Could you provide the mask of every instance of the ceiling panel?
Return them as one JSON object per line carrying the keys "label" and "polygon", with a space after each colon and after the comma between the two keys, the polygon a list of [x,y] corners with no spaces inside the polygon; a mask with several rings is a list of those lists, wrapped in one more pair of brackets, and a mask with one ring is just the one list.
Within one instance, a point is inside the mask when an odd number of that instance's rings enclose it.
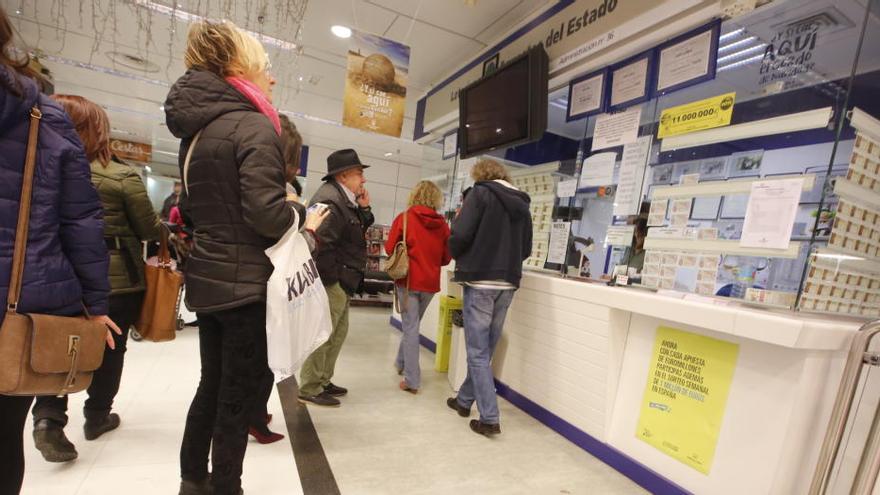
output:
{"label": "ceiling panel", "polygon": [[408,30],[412,18],[418,12],[416,19],[421,22],[417,23],[413,30],[420,28],[422,22],[436,26],[469,38],[475,38],[488,27],[497,21],[511,14],[514,19],[523,12],[527,12],[537,6],[545,4],[548,0],[478,0],[475,5],[469,6],[462,0],[368,0],[370,4],[378,5],[405,15],[406,17],[398,20],[398,24],[403,24]]}

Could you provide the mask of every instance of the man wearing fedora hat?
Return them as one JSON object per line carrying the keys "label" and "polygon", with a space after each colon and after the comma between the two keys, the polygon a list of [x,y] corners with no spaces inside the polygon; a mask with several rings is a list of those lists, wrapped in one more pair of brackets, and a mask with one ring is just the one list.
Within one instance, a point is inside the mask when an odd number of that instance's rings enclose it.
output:
{"label": "man wearing fedora hat", "polygon": [[347,394],[347,389],[335,385],[330,381],[333,375],[337,358],[347,334],[350,296],[361,289],[367,260],[365,231],[375,221],[370,209],[370,197],[364,186],[366,182],[363,172],[367,165],[362,164],[356,152],[350,148],[333,152],[328,158],[328,174],[321,179],[326,182],[317,190],[311,200],[312,204],[321,203],[329,206],[331,213],[317,231],[318,247],[313,254],[320,276],[328,294],[333,328],[329,339],[311,354],[302,366],[298,400],[302,403],[330,407],[340,406],[340,401],[336,398]]}

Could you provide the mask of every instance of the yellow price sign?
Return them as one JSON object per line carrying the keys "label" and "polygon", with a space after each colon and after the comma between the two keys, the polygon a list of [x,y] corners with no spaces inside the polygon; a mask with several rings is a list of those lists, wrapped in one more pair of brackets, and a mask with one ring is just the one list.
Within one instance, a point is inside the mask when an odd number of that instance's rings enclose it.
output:
{"label": "yellow price sign", "polygon": [[718,127],[730,125],[736,93],[732,92],[714,97],[670,108],[663,111],[661,115],[658,133],[658,139]]}

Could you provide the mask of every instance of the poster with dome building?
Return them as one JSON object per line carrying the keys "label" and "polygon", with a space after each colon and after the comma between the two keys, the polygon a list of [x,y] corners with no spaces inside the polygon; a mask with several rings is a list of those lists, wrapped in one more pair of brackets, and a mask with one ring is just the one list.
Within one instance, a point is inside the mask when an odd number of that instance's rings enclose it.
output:
{"label": "poster with dome building", "polygon": [[397,42],[370,34],[353,30],[349,49],[343,111],[343,125],[371,132],[400,137],[404,118],[410,48]]}

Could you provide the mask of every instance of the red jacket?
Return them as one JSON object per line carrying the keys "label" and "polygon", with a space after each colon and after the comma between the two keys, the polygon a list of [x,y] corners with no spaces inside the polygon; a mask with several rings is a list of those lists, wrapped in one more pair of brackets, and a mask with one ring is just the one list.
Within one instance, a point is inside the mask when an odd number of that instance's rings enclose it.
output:
{"label": "red jacket", "polygon": [[[423,206],[414,206],[408,210],[407,241],[409,260],[409,268],[410,290],[432,293],[440,292],[440,267],[448,264],[452,260],[446,243],[450,234],[450,230],[443,216],[431,208]],[[396,217],[392,225],[389,237],[386,242],[385,249],[387,253],[391,254],[397,242],[401,240],[403,233],[403,214]],[[406,279],[397,280],[398,285],[406,287]]]}

